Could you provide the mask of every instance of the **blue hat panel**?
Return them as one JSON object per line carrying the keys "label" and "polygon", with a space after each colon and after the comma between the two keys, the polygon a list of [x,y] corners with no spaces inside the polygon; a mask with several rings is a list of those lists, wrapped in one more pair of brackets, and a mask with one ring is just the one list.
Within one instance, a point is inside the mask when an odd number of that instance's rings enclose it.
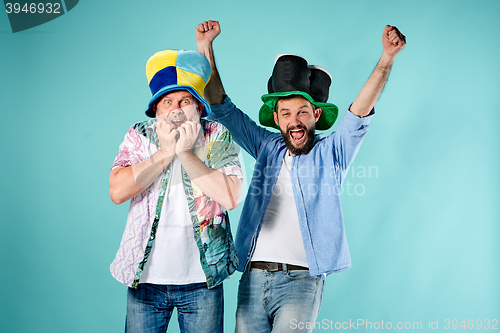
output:
{"label": "blue hat panel", "polygon": [[159,71],[154,75],[149,84],[150,90],[154,96],[161,88],[165,86],[176,85],[177,83],[177,76],[176,67],[170,66]]}

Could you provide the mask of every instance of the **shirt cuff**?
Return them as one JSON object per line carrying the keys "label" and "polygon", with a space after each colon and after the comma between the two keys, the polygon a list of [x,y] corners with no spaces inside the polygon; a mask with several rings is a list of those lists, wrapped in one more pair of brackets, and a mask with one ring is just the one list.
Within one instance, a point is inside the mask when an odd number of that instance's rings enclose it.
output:
{"label": "shirt cuff", "polygon": [[373,115],[375,114],[375,110],[373,107],[369,114],[363,117],[360,117],[356,115],[350,111],[351,104],[347,110],[346,114],[345,114],[344,118],[348,124],[354,127],[358,127],[362,126],[369,125]]}
{"label": "shirt cuff", "polygon": [[224,167],[220,169],[217,169],[217,171],[221,172],[228,176],[236,176],[240,179],[244,179],[241,167],[233,165],[233,166]]}

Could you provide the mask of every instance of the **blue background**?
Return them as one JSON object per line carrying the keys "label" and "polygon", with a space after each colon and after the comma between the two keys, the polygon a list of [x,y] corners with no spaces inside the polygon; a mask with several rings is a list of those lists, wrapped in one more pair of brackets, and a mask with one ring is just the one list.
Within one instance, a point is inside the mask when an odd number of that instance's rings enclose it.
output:
{"label": "blue background", "polygon": [[[227,94],[255,120],[277,53],[300,53],[311,63],[326,67],[333,75],[329,101],[338,104],[342,114],[356,96],[381,55],[381,34],[386,24],[396,25],[407,37],[408,45],[398,57],[379,103],[369,132],[349,174],[342,198],[353,268],[328,277],[318,321],[348,322],[361,319],[376,323],[421,322],[427,331],[429,321],[438,321],[439,331],[444,331],[444,320],[500,319],[499,164],[500,45],[500,2],[496,0],[464,1],[290,1],[160,1],[131,2],[113,1],[81,1],[71,12],[43,25],[13,35],[6,14],[0,13],[0,100],[2,119],[1,143],[0,306],[0,331],[5,332],[123,332],[127,288],[114,280],[108,272],[125,226],[128,203],[115,207],[108,195],[109,170],[128,126],[145,118],[144,113],[150,94],[145,74],[145,62],[155,52],[166,48],[195,49],[194,28],[205,19],[220,20],[222,32],[215,42],[216,57]],[[225,283],[226,332],[233,330],[239,272]],[[230,213],[235,232],[242,206]],[[247,177],[251,174],[253,160],[244,155]],[[178,331],[174,320],[168,332]]]}

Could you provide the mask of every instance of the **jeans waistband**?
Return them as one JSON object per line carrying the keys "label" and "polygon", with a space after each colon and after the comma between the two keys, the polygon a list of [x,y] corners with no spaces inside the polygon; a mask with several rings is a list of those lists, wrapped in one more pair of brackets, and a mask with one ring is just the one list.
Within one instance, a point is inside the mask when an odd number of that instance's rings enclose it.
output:
{"label": "jeans waistband", "polygon": [[251,261],[251,268],[253,268],[265,270],[271,272],[279,271],[283,271],[285,266],[286,271],[297,270],[308,270],[308,268],[306,267],[288,264],[277,263],[275,262],[255,261]]}

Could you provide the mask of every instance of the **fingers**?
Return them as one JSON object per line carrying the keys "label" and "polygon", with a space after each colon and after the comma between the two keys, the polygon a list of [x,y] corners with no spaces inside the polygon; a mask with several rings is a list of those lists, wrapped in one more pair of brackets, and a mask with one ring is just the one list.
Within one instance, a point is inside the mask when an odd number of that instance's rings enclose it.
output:
{"label": "fingers", "polygon": [[201,126],[199,123],[191,121],[187,121],[178,128],[179,139],[175,148],[176,154],[177,154],[191,150],[196,144],[200,131]]}
{"label": "fingers", "polygon": [[389,33],[389,39],[391,42],[392,43],[398,45],[402,43],[400,42],[406,42],[406,39],[404,35],[400,33],[398,29],[394,27]]}
{"label": "fingers", "polygon": [[406,37],[394,26],[387,25],[384,30],[384,35],[391,44],[398,46],[404,46],[406,43]]}
{"label": "fingers", "polygon": [[208,20],[210,21],[205,21],[201,23],[197,26],[198,31],[202,33],[209,32],[207,31],[214,30],[219,31],[220,29],[219,23],[220,22],[216,21]]}
{"label": "fingers", "polygon": [[202,25],[203,31],[204,32],[208,31],[209,29],[210,31],[210,27],[208,21],[204,21],[201,25]]}
{"label": "fingers", "polygon": [[184,145],[189,146],[190,149],[194,144],[198,137],[199,132],[201,127],[200,124],[192,121],[187,121],[178,128],[179,135],[179,139],[181,142],[182,140]]}
{"label": "fingers", "polygon": [[187,121],[181,125],[178,130],[181,137],[182,138],[196,138],[198,134],[200,128],[200,124],[196,122],[191,121]]}
{"label": "fingers", "polygon": [[176,126],[172,124],[169,120],[165,119],[161,121],[157,121],[157,134],[161,142],[162,141],[164,137],[168,142],[175,142],[175,138],[178,133]]}
{"label": "fingers", "polygon": [[388,33],[392,30],[393,30],[394,27],[389,25],[386,25],[386,26],[383,33],[384,35],[388,35]]}
{"label": "fingers", "polygon": [[176,138],[178,132],[174,125],[166,118],[158,118],[156,122],[156,131],[160,145],[160,150],[164,151],[170,155],[175,154]]}
{"label": "fingers", "polygon": [[207,22],[206,21],[201,23],[197,26],[197,31],[201,33],[206,33],[204,32],[208,31],[208,27],[206,25]]}
{"label": "fingers", "polygon": [[187,136],[187,132],[186,123],[185,123],[181,125],[178,129],[179,134],[181,139],[183,139]]}
{"label": "fingers", "polygon": [[169,133],[176,127],[166,118],[162,118],[164,119],[159,118],[156,123],[157,131],[157,132],[164,133]]}
{"label": "fingers", "polygon": [[218,21],[208,21],[211,29],[216,30],[218,32],[220,32],[220,26]]}
{"label": "fingers", "polygon": [[388,36],[389,41],[393,44],[397,45],[398,44],[399,36],[397,34],[392,31],[391,31]]}
{"label": "fingers", "polygon": [[175,139],[177,135],[179,132],[176,128],[174,128],[173,124],[171,127],[167,127],[171,129],[170,130],[168,133],[167,137],[169,140],[170,141],[175,141]]}

